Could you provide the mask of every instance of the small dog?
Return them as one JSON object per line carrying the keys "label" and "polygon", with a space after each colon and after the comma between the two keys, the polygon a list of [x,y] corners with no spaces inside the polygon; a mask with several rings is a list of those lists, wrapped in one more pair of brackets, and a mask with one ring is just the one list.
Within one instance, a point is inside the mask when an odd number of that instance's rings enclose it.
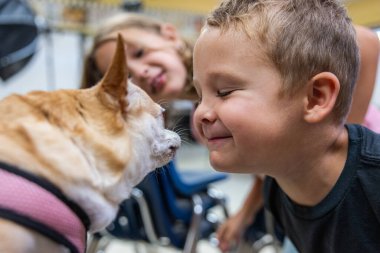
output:
{"label": "small dog", "polygon": [[122,39],[119,35],[117,49],[112,63],[103,79],[93,88],[82,90],[61,90],[50,92],[36,91],[23,95],[12,95],[0,101],[0,253],[36,253],[85,252],[86,232],[94,232],[104,229],[115,217],[120,203],[129,196],[133,187],[140,182],[147,173],[168,163],[173,157],[180,144],[180,137],[174,132],[164,129],[163,122],[163,109],[157,104],[141,89],[128,81],[128,73]]}

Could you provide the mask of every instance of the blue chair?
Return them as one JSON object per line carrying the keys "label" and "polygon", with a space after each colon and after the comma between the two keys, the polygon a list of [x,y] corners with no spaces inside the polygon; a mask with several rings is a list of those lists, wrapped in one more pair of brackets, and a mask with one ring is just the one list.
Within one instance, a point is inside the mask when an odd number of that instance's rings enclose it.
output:
{"label": "blue chair", "polygon": [[228,217],[228,213],[225,202],[226,200],[224,194],[213,187],[212,188],[212,183],[227,179],[227,174],[218,172],[190,171],[179,171],[176,167],[175,161],[172,161],[162,169],[158,171],[157,176],[161,183],[161,188],[166,197],[170,212],[177,219],[188,223],[191,220],[193,211],[193,205],[192,201],[189,201],[195,193],[200,199],[202,204],[202,208],[206,210],[219,205],[223,210],[226,217]]}
{"label": "blue chair", "polygon": [[[169,244],[180,249],[184,249],[188,234],[195,233],[199,234],[199,238],[206,238],[215,229],[213,224],[205,219],[203,204],[200,195],[194,195],[193,198],[186,200],[192,204],[190,210],[192,210],[192,219],[190,223],[184,220],[180,220],[173,210],[170,210],[169,202],[174,201],[166,198],[166,195],[162,188],[165,183],[160,180],[160,176],[155,173],[150,173],[137,187],[141,190],[148,205],[155,230],[158,238],[168,238],[170,242]],[[191,231],[190,227],[198,231]],[[194,217],[197,217],[196,222],[194,222]],[[189,243],[193,244],[195,241]],[[189,224],[193,222],[195,224]]]}
{"label": "blue chair", "polygon": [[[226,215],[228,215],[223,194],[215,194],[216,190],[210,190],[210,182],[216,182],[215,178],[211,180],[205,180],[203,186],[195,181],[190,185],[191,180],[187,181],[188,185],[182,183],[187,192],[182,194],[174,187],[173,180],[170,175],[169,170],[177,170],[173,161],[169,165],[147,175],[144,179],[134,190],[131,198],[122,203],[116,220],[107,229],[108,233],[117,238],[135,241],[143,241],[159,245],[169,245],[183,250],[183,252],[194,252],[199,239],[206,239],[215,232],[217,225],[215,220],[210,219],[209,210],[213,207],[220,207],[224,210]],[[105,234],[98,236],[92,243],[97,243]],[[181,173],[174,171],[180,179],[185,178]],[[219,180],[225,179],[225,176],[221,177],[217,172]],[[198,177],[203,179],[212,177]],[[192,188],[188,186],[197,186]]]}
{"label": "blue chair", "polygon": [[173,184],[175,189],[180,195],[189,196],[202,191],[205,191],[210,188],[210,184],[218,182],[227,179],[228,175],[224,173],[212,171],[185,170],[180,172],[177,168],[175,161],[171,161],[167,166],[166,164],[168,176]]}
{"label": "blue chair", "polygon": [[[186,222],[191,221],[190,227],[196,227],[190,230],[194,237],[196,237],[197,219],[201,219],[196,215],[194,215],[195,211],[194,209],[190,214],[190,208],[185,206],[187,205],[180,201],[182,200],[189,205],[189,198],[193,198],[192,206],[196,209],[196,207],[203,210],[207,214],[208,210],[214,207],[218,207],[222,208],[225,217],[228,217],[229,215],[226,205],[226,199],[224,193],[211,186],[213,184],[228,178],[228,174],[212,171],[186,170],[180,171],[177,169],[175,161],[172,161],[164,167],[163,172],[159,174],[162,184],[162,189],[165,195],[168,199],[169,206],[169,210],[173,216]],[[193,243],[189,243],[190,247],[190,248],[195,245]],[[184,252],[188,252],[186,246]],[[197,201],[193,200],[196,195]]]}

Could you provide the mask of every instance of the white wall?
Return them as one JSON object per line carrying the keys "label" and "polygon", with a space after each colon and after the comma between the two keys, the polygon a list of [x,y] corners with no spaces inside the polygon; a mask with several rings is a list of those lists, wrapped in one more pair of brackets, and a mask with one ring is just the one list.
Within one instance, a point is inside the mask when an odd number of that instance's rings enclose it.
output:
{"label": "white wall", "polygon": [[48,43],[48,39],[43,36],[40,37],[38,43],[38,51],[25,68],[5,82],[0,80],[0,98],[8,95],[12,93],[24,93],[33,90],[48,90],[66,88],[75,88],[79,87],[82,65],[80,36],[73,33],[55,33],[49,38],[52,38],[52,43]]}

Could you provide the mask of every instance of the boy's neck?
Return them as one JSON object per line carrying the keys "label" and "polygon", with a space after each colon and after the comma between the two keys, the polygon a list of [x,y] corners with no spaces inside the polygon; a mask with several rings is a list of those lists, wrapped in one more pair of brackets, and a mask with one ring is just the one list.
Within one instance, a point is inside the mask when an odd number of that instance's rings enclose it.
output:
{"label": "boy's neck", "polygon": [[347,156],[348,150],[348,133],[345,126],[335,130],[330,136],[332,141],[323,144],[323,140],[316,145],[314,145],[300,156],[302,162],[295,166],[284,176],[275,177],[277,182],[290,199],[299,205],[310,206],[314,206],[322,201],[332,189],[336,183],[343,170]]}

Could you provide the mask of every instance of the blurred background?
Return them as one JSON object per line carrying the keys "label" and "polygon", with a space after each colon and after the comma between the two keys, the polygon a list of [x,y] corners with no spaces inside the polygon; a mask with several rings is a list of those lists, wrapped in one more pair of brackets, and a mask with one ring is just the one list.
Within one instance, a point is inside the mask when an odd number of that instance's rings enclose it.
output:
{"label": "blurred background", "polygon": [[[92,43],[92,37],[97,26],[105,19],[120,12],[136,12],[145,14],[176,25],[181,34],[190,41],[194,41],[197,37],[208,12],[218,5],[219,0],[89,0],[10,0],[14,3],[18,1],[27,3],[31,10],[25,11],[25,17],[30,14],[37,26],[37,30],[29,29],[20,27],[20,33],[29,44],[24,46],[30,50],[17,63],[0,76],[0,99],[12,93],[25,93],[32,90],[39,90],[72,89],[79,88],[82,70],[83,57]],[[354,23],[367,26],[377,33],[380,41],[380,0],[346,0],[344,2]],[[229,175],[228,178],[212,185],[224,192],[227,200],[226,205],[231,214],[240,208],[242,202],[253,182],[251,177],[244,175]],[[186,142],[179,151],[177,156],[178,166],[181,170],[213,171],[208,161],[208,154],[205,148],[193,142]],[[123,240],[114,240],[106,251],[115,253],[137,251],[135,245]],[[380,108],[380,66],[379,64],[378,75],[371,103]],[[219,252],[208,240],[199,244],[198,252],[208,253]],[[179,251],[169,247],[158,248],[153,247],[150,252],[172,252]],[[0,27],[7,27],[4,20],[0,18]],[[0,32],[0,36],[7,36],[7,33]],[[0,0],[0,7],[6,1]],[[0,59],[5,62],[10,59]]]}
{"label": "blurred background", "polygon": [[[37,14],[39,26],[39,35],[36,42],[36,50],[29,62],[14,75],[6,80],[0,78],[0,98],[14,92],[22,93],[36,89],[78,88],[82,66],[82,58],[91,43],[91,37],[100,21],[119,12],[127,11],[140,12],[176,25],[184,37],[190,40],[195,40],[207,14],[211,10],[218,4],[219,0],[140,0],[22,0],[29,3],[33,11]],[[371,28],[380,35],[380,0],[345,0],[350,15],[354,22]],[[374,103],[380,106],[380,89],[376,88],[373,99]],[[379,78],[376,87],[380,87]]]}

